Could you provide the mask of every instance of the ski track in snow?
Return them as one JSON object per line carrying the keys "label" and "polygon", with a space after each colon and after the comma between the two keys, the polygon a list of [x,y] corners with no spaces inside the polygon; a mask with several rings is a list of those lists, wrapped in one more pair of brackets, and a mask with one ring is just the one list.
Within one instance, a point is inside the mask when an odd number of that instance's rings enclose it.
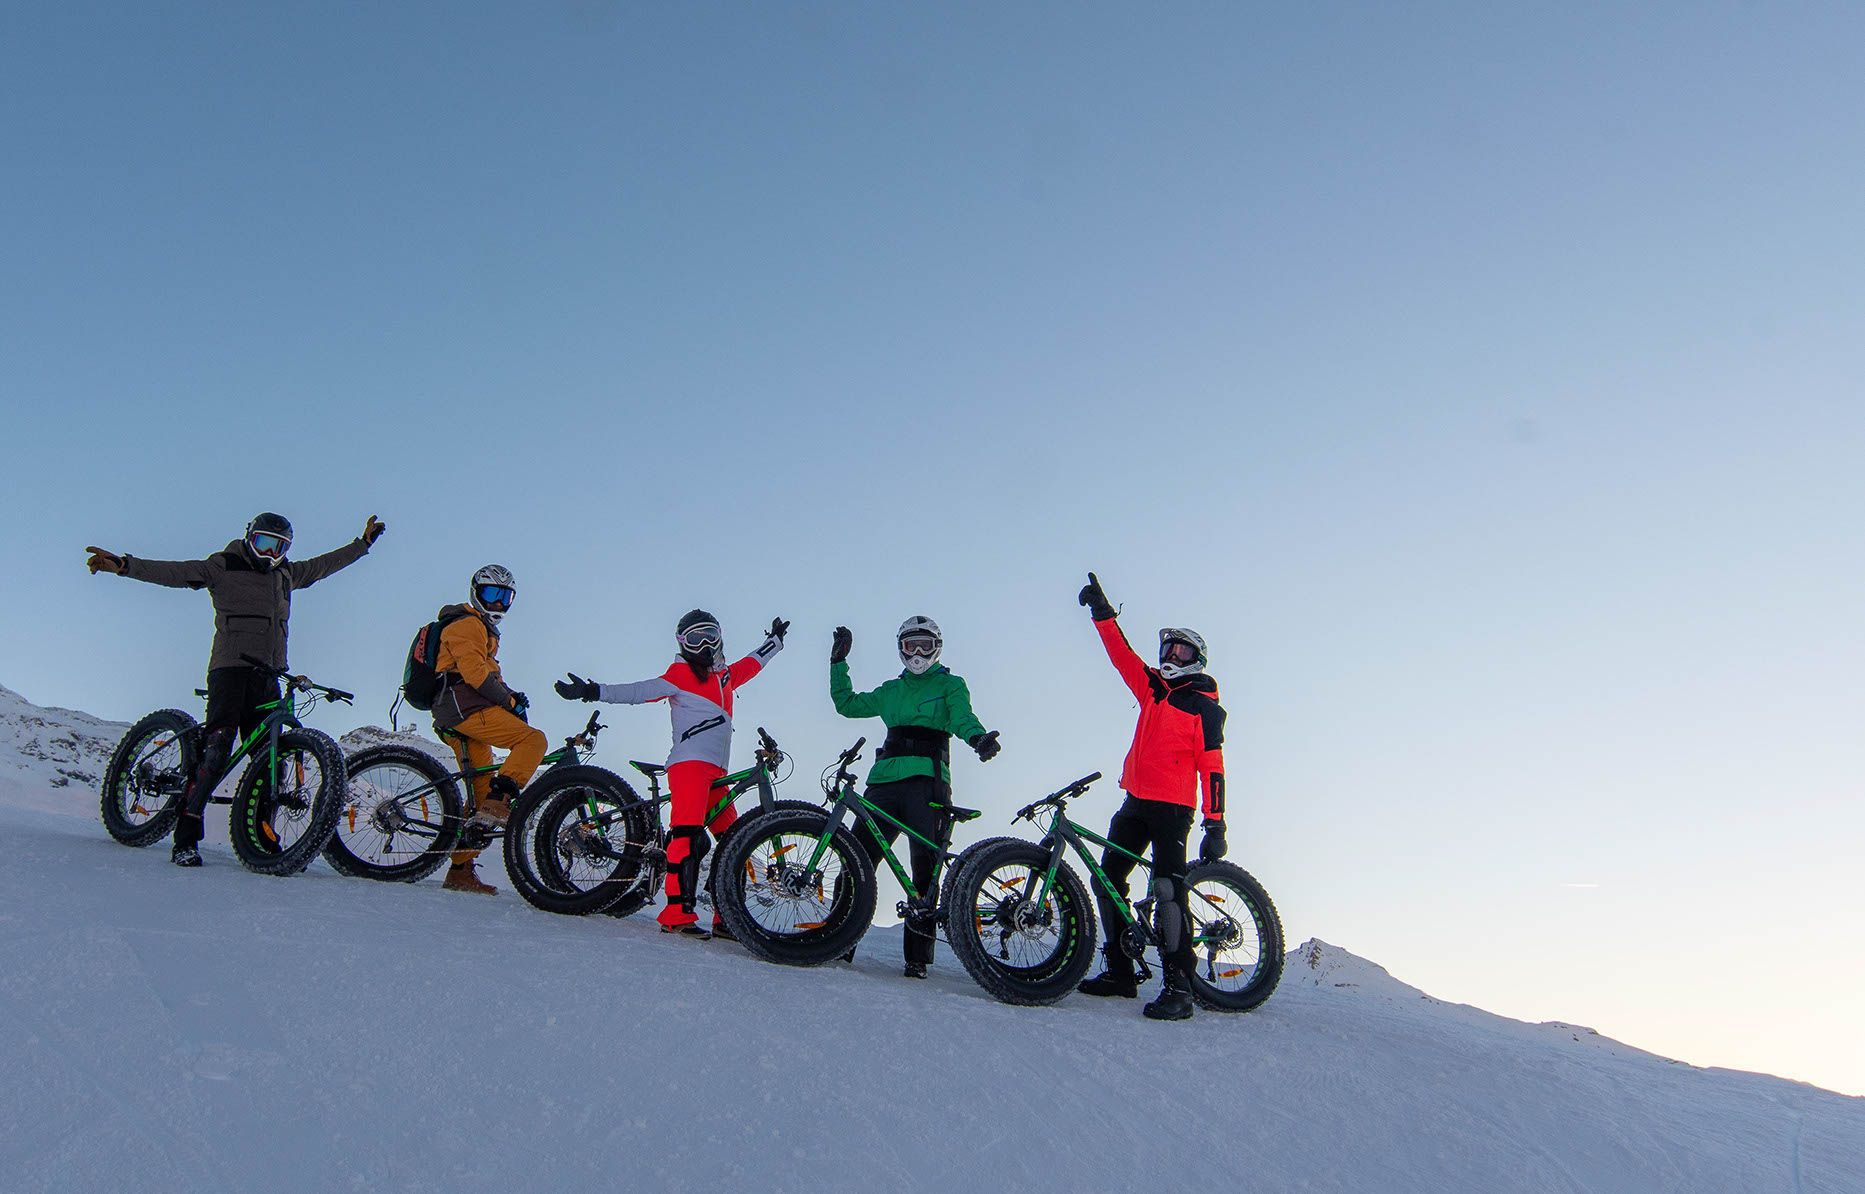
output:
{"label": "ski track in snow", "polygon": [[94,795],[75,783],[53,790],[32,777],[0,778],[0,818],[10,855],[0,874],[0,1059],[5,1071],[0,1186],[8,1190],[714,1190],[946,1190],[975,1187],[1118,1191],[1185,1184],[1250,1191],[1865,1192],[1865,1102],[1781,1079],[1677,1064],[1566,1024],[1530,1025],[1433,999],[1347,952],[1315,941],[1291,954],[1282,987],[1259,1012],[1163,1026],[1142,1020],[1137,1003],[1073,997],[1055,1008],[1012,1008],[989,999],[943,948],[928,982],[899,977],[899,929],[875,929],[854,964],[799,971],[757,963],[734,944],[662,937],[648,912],[626,919],[549,917],[505,890],[495,899],[341,878],[323,866],[284,881],[242,871],[211,816],[203,871],[177,872],[162,849],[125,850],[96,823]]}

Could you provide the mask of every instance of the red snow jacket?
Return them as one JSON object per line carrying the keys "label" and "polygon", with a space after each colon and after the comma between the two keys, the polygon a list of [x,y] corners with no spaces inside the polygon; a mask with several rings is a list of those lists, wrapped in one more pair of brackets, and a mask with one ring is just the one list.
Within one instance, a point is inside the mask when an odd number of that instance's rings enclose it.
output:
{"label": "red snow jacket", "polygon": [[1095,624],[1112,663],[1141,705],[1133,743],[1123,765],[1120,787],[1135,797],[1193,808],[1199,807],[1200,776],[1203,781],[1203,818],[1221,823],[1224,813],[1224,786],[1222,748],[1225,712],[1219,703],[1216,681],[1202,673],[1169,681],[1141,659],[1131,647],[1113,617]]}

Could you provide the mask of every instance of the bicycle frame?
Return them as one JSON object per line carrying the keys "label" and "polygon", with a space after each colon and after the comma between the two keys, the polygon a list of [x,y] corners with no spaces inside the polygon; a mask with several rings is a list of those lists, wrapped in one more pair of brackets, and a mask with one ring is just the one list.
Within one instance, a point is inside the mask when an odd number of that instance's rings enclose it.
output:
{"label": "bicycle frame", "polygon": [[[264,719],[229,755],[227,762],[208,789],[211,793],[238,769],[240,763],[258,749],[263,738],[267,753],[268,773],[273,792],[278,790],[279,770],[278,744],[280,735],[285,728],[300,725],[296,712],[294,693],[289,687],[279,700],[263,703],[256,708],[267,713]],[[210,803],[232,804],[232,797],[210,796]]]}
{"label": "bicycle frame", "polygon": [[876,821],[884,821],[916,843],[938,852],[938,857],[931,883],[936,894],[940,875],[945,864],[955,857],[949,850],[949,838],[944,842],[930,840],[857,792],[855,782],[850,778],[840,782],[831,810],[831,815],[807,865],[808,872],[816,871],[834,833],[852,815],[874,840],[891,871],[910,901],[919,901],[923,898]]}

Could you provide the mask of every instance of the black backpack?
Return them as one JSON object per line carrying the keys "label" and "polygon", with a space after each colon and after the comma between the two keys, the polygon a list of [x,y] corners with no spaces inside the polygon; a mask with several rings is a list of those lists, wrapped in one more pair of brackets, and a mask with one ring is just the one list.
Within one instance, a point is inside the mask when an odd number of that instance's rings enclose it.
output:
{"label": "black backpack", "polygon": [[402,699],[411,707],[424,712],[431,710],[442,691],[443,679],[437,668],[441,634],[444,627],[465,614],[455,613],[448,617],[430,622],[417,631],[408,652],[401,689]]}

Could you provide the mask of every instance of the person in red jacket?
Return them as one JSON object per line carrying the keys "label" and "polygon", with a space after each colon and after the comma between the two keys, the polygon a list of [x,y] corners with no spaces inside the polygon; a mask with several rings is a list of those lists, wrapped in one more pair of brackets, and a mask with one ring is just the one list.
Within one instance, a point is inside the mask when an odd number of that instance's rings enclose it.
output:
{"label": "person in red jacket", "polygon": [[[1130,646],[1094,573],[1077,597],[1090,612],[1108,656],[1141,707],[1134,739],[1124,763],[1120,783],[1127,797],[1110,822],[1107,839],[1132,852],[1151,851],[1156,924],[1164,958],[1164,985],[1160,996],[1142,1009],[1148,1018],[1167,1020],[1189,1019],[1193,1009],[1189,980],[1194,964],[1191,923],[1186,901],[1187,845],[1194,811],[1202,807],[1204,833],[1199,860],[1213,861],[1225,855],[1223,744],[1224,716],[1215,681],[1204,672],[1207,660],[1203,637],[1185,628],[1160,629],[1159,666],[1148,666]],[[1097,890],[1106,938],[1104,972],[1079,984],[1085,994],[1134,998],[1138,987],[1134,963],[1117,942],[1122,919],[1106,892]],[[1102,867],[1112,883],[1124,892],[1135,863],[1110,849],[1103,854]]]}

